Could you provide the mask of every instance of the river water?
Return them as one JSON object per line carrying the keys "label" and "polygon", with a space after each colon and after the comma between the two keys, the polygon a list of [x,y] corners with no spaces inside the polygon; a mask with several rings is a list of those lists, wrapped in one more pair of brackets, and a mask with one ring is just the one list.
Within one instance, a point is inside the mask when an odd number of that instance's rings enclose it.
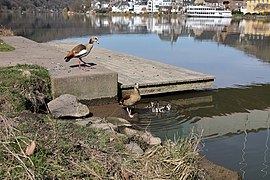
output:
{"label": "river water", "polygon": [[[133,123],[137,128],[150,131],[163,139],[181,137],[187,135],[193,130],[199,133],[203,132],[203,138],[201,154],[206,156],[210,160],[227,168],[237,171],[246,179],[270,179],[270,173],[269,167],[270,163],[269,147],[270,101],[270,22],[264,19],[250,20],[243,20],[200,18],[136,16],[67,16],[51,14],[38,14],[34,15],[18,14],[1,14],[0,15],[0,24],[13,29],[17,34],[39,42],[58,41],[73,41],[87,43],[91,35],[97,35],[100,40],[99,46],[105,48],[173,65],[178,66],[213,75],[217,78],[212,89],[183,92],[148,97],[144,97],[138,106],[138,120]],[[158,102],[162,105],[171,104],[172,108],[169,112],[155,113],[144,107],[152,101]]]}

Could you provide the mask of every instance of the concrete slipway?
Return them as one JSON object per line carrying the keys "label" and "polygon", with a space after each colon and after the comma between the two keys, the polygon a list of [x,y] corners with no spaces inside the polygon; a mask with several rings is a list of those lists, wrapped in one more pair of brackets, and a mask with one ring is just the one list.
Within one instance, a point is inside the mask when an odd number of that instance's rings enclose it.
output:
{"label": "concrete slipway", "polygon": [[142,95],[154,94],[179,91],[206,88],[211,88],[214,80],[213,76],[170,65],[148,60],[141,58],[97,47],[93,48],[91,53],[83,60],[93,65],[90,67],[84,67],[80,70],[77,66],[77,60],[75,59],[67,63],[63,59],[67,52],[73,48],[78,43],[38,43],[20,36],[15,36],[11,37],[0,37],[7,43],[16,48],[14,52],[0,52],[0,66],[12,66],[18,64],[38,64],[48,69],[50,73],[52,81],[52,89],[54,98],[62,94],[67,93],[75,95],[81,100],[87,100],[109,98],[116,98],[119,92],[124,93],[132,89],[135,82],[139,82]]}

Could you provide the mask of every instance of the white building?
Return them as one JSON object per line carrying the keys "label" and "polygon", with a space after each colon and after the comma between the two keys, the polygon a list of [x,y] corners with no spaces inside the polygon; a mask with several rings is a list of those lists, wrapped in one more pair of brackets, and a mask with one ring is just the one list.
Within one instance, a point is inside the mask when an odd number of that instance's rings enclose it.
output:
{"label": "white building", "polygon": [[148,0],[147,4],[147,8],[148,12],[159,12],[161,10],[167,9],[166,10],[172,7],[172,0]]}
{"label": "white building", "polygon": [[147,3],[148,8],[148,12],[159,12],[159,8],[161,4],[162,6],[162,0],[149,0]]}
{"label": "white building", "polygon": [[126,12],[130,11],[133,7],[133,3],[131,2],[121,1],[117,3],[112,6],[112,12]]}
{"label": "white building", "polygon": [[135,14],[139,14],[148,12],[148,9],[147,2],[141,2],[134,5],[134,10],[133,10]]}

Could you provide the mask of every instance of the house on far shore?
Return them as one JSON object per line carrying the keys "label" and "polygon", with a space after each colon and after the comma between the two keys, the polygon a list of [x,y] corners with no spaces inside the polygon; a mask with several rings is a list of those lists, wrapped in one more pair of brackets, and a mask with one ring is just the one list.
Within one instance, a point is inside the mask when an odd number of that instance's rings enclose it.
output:
{"label": "house on far shore", "polygon": [[104,1],[95,1],[94,3],[93,1],[92,7],[95,9],[100,9],[109,8],[110,6],[110,4],[108,2]]}
{"label": "house on far shore", "polygon": [[248,14],[246,13],[253,14],[270,14],[270,0],[229,0],[230,11],[231,10],[237,10],[243,13],[244,14]]}
{"label": "house on far shore", "polygon": [[244,13],[245,14],[244,12],[243,12],[246,6],[246,1],[244,0],[231,0],[230,3],[230,9],[234,11],[239,11]]}
{"label": "house on far shore", "polygon": [[145,2],[141,2],[137,3],[134,5],[134,9],[133,10],[135,14],[140,14],[147,13],[148,12],[148,8],[146,0]]}
{"label": "house on far shore", "polygon": [[119,12],[123,13],[127,12],[132,11],[134,3],[129,1],[130,2],[126,1],[121,1],[114,3],[112,7],[112,12]]}
{"label": "house on far shore", "polygon": [[258,1],[250,0],[245,1],[247,2],[247,7],[246,5],[247,13],[255,14],[253,13],[259,14],[257,13],[266,14],[270,14],[270,1],[268,0],[256,0]]}
{"label": "house on far shore", "polygon": [[135,14],[154,13],[181,13],[183,8],[184,7],[190,5],[199,5],[203,4],[209,6],[216,6],[231,10],[232,11],[239,11],[244,13],[244,14],[248,13],[253,14],[270,14],[270,0],[213,0],[121,0],[111,1],[106,4],[104,0],[104,2],[100,1],[100,2],[95,4],[94,6],[99,8],[103,8],[110,7],[112,12],[130,12]]}

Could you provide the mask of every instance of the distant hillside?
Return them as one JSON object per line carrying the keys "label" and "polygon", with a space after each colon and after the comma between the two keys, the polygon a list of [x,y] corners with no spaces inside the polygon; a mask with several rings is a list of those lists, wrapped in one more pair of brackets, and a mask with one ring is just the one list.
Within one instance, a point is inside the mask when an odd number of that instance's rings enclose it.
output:
{"label": "distant hillside", "polygon": [[69,8],[69,9],[77,12],[90,9],[92,0],[0,0],[0,9],[3,10],[16,10],[29,11],[36,10],[40,11],[53,10],[61,11],[65,8]]}

